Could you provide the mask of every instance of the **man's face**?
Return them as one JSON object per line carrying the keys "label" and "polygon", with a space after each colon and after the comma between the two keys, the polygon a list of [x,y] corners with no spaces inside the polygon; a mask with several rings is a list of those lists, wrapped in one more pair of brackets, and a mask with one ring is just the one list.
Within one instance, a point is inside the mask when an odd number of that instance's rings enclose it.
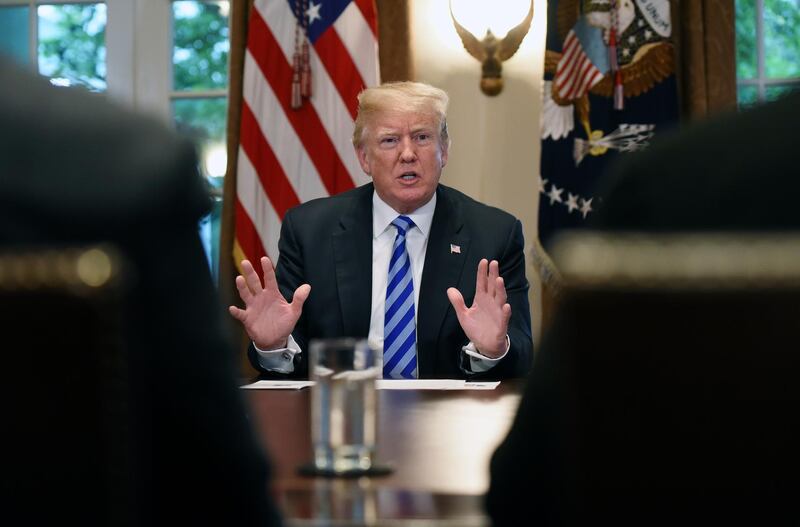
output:
{"label": "man's face", "polygon": [[381,199],[402,215],[410,213],[426,203],[433,196],[448,156],[447,147],[441,144],[436,118],[432,115],[413,112],[391,111],[376,116],[367,126],[364,139],[360,147],[355,148],[361,166],[365,173],[372,177],[375,189]]}

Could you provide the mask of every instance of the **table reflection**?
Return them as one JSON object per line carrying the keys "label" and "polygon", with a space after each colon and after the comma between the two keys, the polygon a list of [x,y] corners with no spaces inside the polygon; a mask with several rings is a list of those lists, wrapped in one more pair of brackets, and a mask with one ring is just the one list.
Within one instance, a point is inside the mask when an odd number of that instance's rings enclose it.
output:
{"label": "table reflection", "polygon": [[328,525],[339,526],[428,525],[469,527],[490,525],[483,511],[483,495],[488,487],[488,465],[491,454],[506,434],[518,406],[521,382],[504,382],[494,391],[403,391],[383,390],[379,391],[379,419],[377,461],[393,466],[394,470],[389,476],[346,479],[311,478],[298,475],[297,467],[309,461],[311,457],[309,391],[257,390],[248,391],[252,420],[273,464],[273,490],[289,525],[304,526]]}

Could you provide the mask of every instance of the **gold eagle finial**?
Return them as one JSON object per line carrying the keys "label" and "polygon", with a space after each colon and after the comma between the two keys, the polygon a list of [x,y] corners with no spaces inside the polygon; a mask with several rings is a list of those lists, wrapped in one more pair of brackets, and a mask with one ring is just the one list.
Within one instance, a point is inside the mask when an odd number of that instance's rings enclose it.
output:
{"label": "gold eagle finial", "polygon": [[489,28],[483,39],[479,40],[456,20],[452,10],[452,0],[449,3],[451,17],[457,32],[460,37],[466,51],[480,62],[482,66],[482,77],[480,83],[481,89],[486,95],[494,96],[500,93],[503,87],[502,70],[502,62],[507,60],[514,55],[528,31],[532,20],[534,8],[532,0],[527,14],[520,24],[511,29],[503,39],[497,39]]}

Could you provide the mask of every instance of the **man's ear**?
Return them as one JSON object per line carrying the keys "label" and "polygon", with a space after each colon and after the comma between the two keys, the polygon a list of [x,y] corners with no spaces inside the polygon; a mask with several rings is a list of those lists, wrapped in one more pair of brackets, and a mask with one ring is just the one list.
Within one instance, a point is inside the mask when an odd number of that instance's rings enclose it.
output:
{"label": "man's ear", "polygon": [[363,145],[355,147],[355,152],[358,159],[360,165],[364,173],[371,176],[370,170],[370,166],[367,154],[366,148]]}
{"label": "man's ear", "polygon": [[449,148],[447,144],[443,144],[441,148],[441,164],[443,168],[446,165],[448,160]]}

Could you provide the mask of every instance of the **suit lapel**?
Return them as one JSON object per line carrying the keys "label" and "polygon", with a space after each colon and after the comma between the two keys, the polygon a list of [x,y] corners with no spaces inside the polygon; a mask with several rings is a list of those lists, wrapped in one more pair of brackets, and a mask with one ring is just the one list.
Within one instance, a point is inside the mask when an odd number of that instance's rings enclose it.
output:
{"label": "suit lapel", "polygon": [[451,198],[447,188],[440,185],[437,190],[437,202],[427,246],[420,291],[418,311],[417,336],[420,346],[432,351],[427,353],[421,353],[419,357],[421,373],[434,371],[439,332],[447,312],[451,306],[445,290],[450,287],[456,287],[462,274],[470,242],[469,234],[462,231],[463,223],[460,208]]}
{"label": "suit lapel", "polygon": [[362,186],[353,202],[353,207],[340,218],[340,230],[333,232],[332,241],[338,294],[343,324],[343,336],[367,337],[371,315],[372,263],[372,204],[373,184]]}

